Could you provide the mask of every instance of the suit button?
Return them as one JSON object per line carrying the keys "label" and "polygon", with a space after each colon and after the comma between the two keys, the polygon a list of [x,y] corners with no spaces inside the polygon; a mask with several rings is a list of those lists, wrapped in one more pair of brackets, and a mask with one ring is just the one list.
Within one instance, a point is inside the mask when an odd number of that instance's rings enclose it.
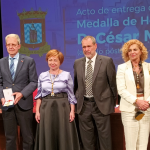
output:
{"label": "suit button", "polygon": [[12,84],[13,86],[15,85],[13,84]]}

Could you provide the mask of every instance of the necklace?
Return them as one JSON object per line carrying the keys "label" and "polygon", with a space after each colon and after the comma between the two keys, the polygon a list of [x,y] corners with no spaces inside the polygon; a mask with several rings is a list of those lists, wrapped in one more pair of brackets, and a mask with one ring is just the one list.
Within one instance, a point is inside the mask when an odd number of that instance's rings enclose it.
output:
{"label": "necklace", "polygon": [[134,65],[135,69],[138,65]]}
{"label": "necklace", "polygon": [[135,68],[139,65],[135,65],[134,67],[133,65],[133,70],[136,74],[137,84],[136,86],[138,90],[140,88],[139,79],[139,74],[141,70],[141,69],[140,67],[138,71],[137,72]]}
{"label": "necklace", "polygon": [[52,85],[51,96],[55,96],[53,87],[54,83],[55,80],[59,73],[59,69],[58,72],[53,81],[52,80],[51,75],[50,73],[50,78]]}
{"label": "necklace", "polygon": [[137,73],[136,72],[137,78],[137,89],[141,88],[140,87],[139,82],[139,77]]}

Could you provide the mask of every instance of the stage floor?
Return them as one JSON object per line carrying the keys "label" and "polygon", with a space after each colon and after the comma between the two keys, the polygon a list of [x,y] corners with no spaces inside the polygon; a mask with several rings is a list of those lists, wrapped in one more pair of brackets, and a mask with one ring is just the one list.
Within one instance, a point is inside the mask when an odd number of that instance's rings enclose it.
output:
{"label": "stage floor", "polygon": [[[118,107],[117,109],[116,107],[115,112],[116,113],[111,114],[111,123],[112,139],[112,147],[113,149],[111,150],[125,150],[125,143],[123,127],[121,120],[121,115]],[[0,150],[5,150],[5,136],[4,132],[2,116],[1,111],[0,109]],[[22,138],[20,133],[20,129],[18,126],[18,136],[17,143],[18,149],[16,150],[22,150]],[[34,121],[34,132],[35,134],[36,126],[36,121]],[[148,149],[146,150],[150,150],[150,139],[149,142]],[[34,116],[34,113],[33,114]]]}

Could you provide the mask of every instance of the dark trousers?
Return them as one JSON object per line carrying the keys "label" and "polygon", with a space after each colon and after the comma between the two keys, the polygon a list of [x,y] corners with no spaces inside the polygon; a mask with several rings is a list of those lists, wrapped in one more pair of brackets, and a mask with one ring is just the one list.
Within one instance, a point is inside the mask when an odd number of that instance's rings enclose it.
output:
{"label": "dark trousers", "polygon": [[34,143],[33,130],[33,114],[32,109],[28,110],[24,110],[22,109],[17,105],[16,105],[12,108],[10,108],[6,111],[2,111],[3,120],[4,124],[5,135],[6,139],[6,150],[17,150],[16,142],[17,136],[17,125],[19,125],[21,130],[21,132],[23,139],[23,150],[33,150]]}
{"label": "dark trousers", "polygon": [[79,120],[79,126],[83,148],[85,150],[97,150],[97,148],[96,144],[97,140],[95,132],[96,131],[98,135],[99,144],[100,150],[112,150],[111,143],[111,132],[110,119],[110,115],[103,115],[98,108],[95,102],[91,102],[85,101],[84,102],[81,112],[78,116]]}

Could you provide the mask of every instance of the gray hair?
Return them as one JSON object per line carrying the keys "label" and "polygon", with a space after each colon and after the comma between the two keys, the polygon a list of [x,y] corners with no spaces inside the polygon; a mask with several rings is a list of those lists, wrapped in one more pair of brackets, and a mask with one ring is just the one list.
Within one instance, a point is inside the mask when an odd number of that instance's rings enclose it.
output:
{"label": "gray hair", "polygon": [[90,35],[86,36],[82,39],[81,44],[83,41],[84,40],[91,39],[93,44],[96,44],[96,39],[92,36],[88,36]]}
{"label": "gray hair", "polygon": [[8,34],[5,38],[5,43],[7,40],[7,38],[12,37],[12,38],[16,38],[18,42],[19,46],[21,42],[19,35],[15,34]]}

